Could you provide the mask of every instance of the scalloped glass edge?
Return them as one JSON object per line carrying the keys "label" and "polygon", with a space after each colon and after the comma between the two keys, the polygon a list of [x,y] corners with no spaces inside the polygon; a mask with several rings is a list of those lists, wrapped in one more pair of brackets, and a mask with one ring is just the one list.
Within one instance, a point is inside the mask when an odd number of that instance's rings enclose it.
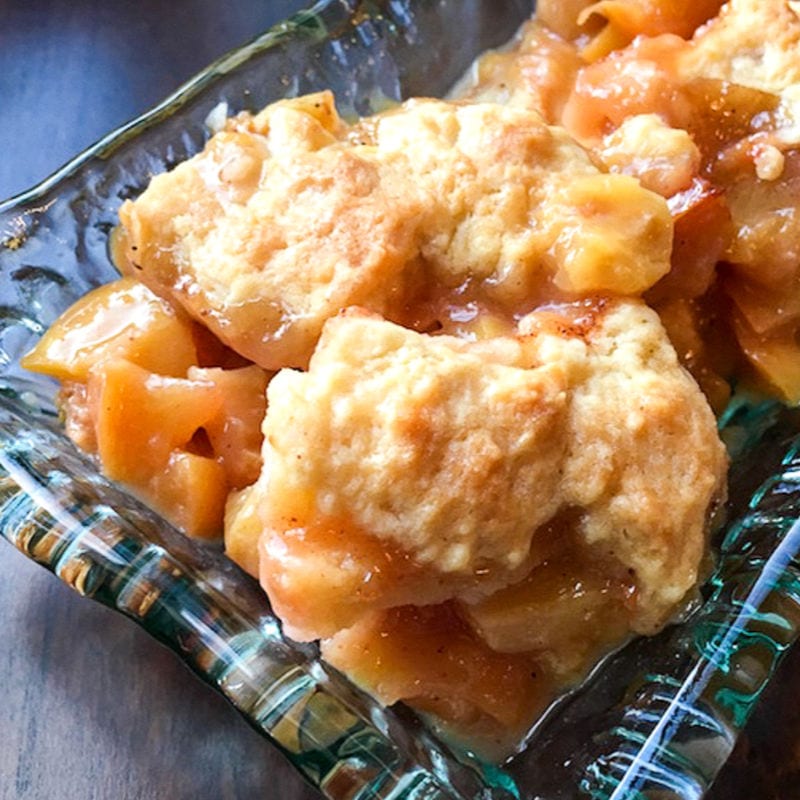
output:
{"label": "scalloped glass edge", "polygon": [[523,753],[501,769],[450,752],[405,711],[384,710],[319,661],[315,649],[285,641],[258,585],[213,549],[185,539],[137,501],[99,476],[90,460],[77,453],[58,428],[52,406],[53,384],[22,372],[17,359],[65,307],[90,288],[115,276],[106,251],[119,204],[142,189],[150,174],[169,167],[203,147],[207,114],[221,101],[232,111],[259,107],[278,97],[333,85],[344,113],[364,113],[408,94],[442,94],[478,51],[505,41],[531,9],[525,0],[453,0],[362,2],[324,0],[216,62],[149,113],[110,134],[38,186],[0,205],[0,526],[3,537],[80,593],[124,613],[177,653],[198,676],[223,694],[255,728],[273,741],[308,780],[333,800],[538,797],[559,798],[701,798],[726,760],[757,699],[800,630],[800,574],[795,560],[800,542],[800,444],[795,416],[768,404],[740,401],[726,415],[724,432],[736,457],[735,520],[720,537],[719,556],[701,604],[681,623],[650,640],[637,640],[605,660],[582,688],[559,702],[534,730]]}

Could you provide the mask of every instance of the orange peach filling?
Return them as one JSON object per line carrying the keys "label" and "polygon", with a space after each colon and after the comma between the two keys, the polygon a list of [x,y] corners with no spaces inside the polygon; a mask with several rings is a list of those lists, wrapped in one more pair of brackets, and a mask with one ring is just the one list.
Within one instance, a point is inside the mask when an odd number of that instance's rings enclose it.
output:
{"label": "orange peach filling", "polygon": [[486,596],[481,590],[482,576],[458,582],[467,600],[447,600],[454,593],[453,578],[416,565],[407,553],[388,547],[346,525],[330,523],[263,532],[259,543],[261,580],[288,633],[300,639],[322,638],[322,656],[388,705],[401,700],[421,712],[432,715],[450,738],[490,759],[501,758],[517,746],[532,721],[548,706],[557,687],[575,683],[601,655],[628,638],[636,613],[636,584],[630,571],[595,549],[581,544],[568,531],[552,528],[551,539],[540,546],[540,562],[519,582]]}
{"label": "orange peach filling", "polygon": [[54,375],[64,381],[61,406],[67,430],[79,446],[98,455],[105,474],[132,487],[145,501],[161,511],[182,531],[203,538],[219,538],[228,494],[253,482],[261,471],[261,423],[265,410],[266,372],[253,365],[229,369],[198,366],[210,351],[219,357],[225,348],[209,346],[205,334],[196,332],[195,324],[130,277],[91,291],[50,328],[35,350],[23,360],[28,369]]}
{"label": "orange peach filling", "polygon": [[402,701],[424,713],[432,715],[451,737],[468,747],[476,748],[486,759],[499,760],[517,745],[535,718],[545,709],[552,697],[556,684],[534,654],[508,654],[494,651],[465,622],[463,616],[452,603],[423,607],[405,606],[367,615],[356,624],[322,643],[323,657],[358,683],[368,688],[387,704]]}

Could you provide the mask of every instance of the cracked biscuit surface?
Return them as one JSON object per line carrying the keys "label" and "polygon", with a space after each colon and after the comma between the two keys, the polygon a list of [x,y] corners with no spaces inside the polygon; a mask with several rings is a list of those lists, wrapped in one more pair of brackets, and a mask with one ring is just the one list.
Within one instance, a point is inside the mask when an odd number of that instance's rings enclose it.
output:
{"label": "cracked biscuit surface", "polygon": [[576,294],[588,292],[641,293],[668,271],[673,226],[665,201],[626,176],[601,174],[584,151],[559,128],[548,127],[535,111],[492,104],[460,104],[426,99],[410,101],[395,109],[349,127],[338,117],[329,92],[273,104],[256,116],[237,118],[211,140],[204,152],[154,180],[144,194],[121,209],[130,267],[155,291],[176,301],[236,351],[268,369],[306,365],[325,320],[346,306],[359,305],[389,318],[397,318],[424,286],[451,293],[469,281],[495,302],[513,310],[532,308],[543,287],[553,281],[560,291]]}
{"label": "cracked biscuit surface", "polygon": [[[637,595],[631,629],[648,632],[663,624],[698,580],[710,509],[723,495],[726,458],[706,399],[679,364],[655,313],[639,301],[617,300],[537,311],[521,320],[518,335],[479,342],[419,334],[357,310],[328,321],[307,373],[284,369],[270,384],[262,477],[248,492],[241,519],[260,519],[250,533],[261,536],[262,580],[291,634],[303,639],[325,636],[352,623],[369,608],[442,602],[453,597],[475,599],[518,581],[547,552],[550,520],[569,510],[579,539],[634,573]],[[312,561],[289,557],[293,544],[321,526],[352,542],[368,537],[411,563],[402,587],[358,601],[353,592],[375,578],[368,568],[326,591],[320,588],[319,574],[336,571],[343,559],[340,547],[317,547]]]}

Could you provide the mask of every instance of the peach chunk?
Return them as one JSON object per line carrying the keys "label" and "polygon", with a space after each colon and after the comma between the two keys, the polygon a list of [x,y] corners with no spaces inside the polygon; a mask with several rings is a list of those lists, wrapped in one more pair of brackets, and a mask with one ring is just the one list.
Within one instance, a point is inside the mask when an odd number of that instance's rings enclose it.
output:
{"label": "peach chunk", "polygon": [[166,376],[183,377],[190,365],[197,363],[193,324],[188,317],[132,278],[124,278],[93,290],[79,300],[51,326],[34,349],[21,362],[26,369],[48,374],[62,381],[86,381],[91,368],[108,358],[121,358],[150,371]]}
{"label": "peach chunk", "polygon": [[542,712],[552,697],[553,685],[547,673],[530,654],[506,654],[493,651],[472,632],[452,603],[426,607],[406,606],[368,615],[351,628],[322,643],[323,658],[387,704],[403,701],[417,710],[433,714],[450,735],[488,759],[496,760],[508,754],[520,741],[533,719]]}
{"label": "peach chunk", "polygon": [[140,485],[167,464],[172,451],[186,446],[197,431],[218,415],[222,404],[219,394],[212,382],[165,377],[154,374],[126,360],[117,359],[105,363],[102,370],[92,373],[89,379],[89,402],[93,406],[99,455],[105,472],[110,478]]}
{"label": "peach chunk", "polygon": [[185,451],[174,451],[165,469],[156,473],[142,493],[154,506],[168,510],[170,521],[183,531],[197,538],[214,539],[219,538],[228,488],[224,467],[212,458]]}
{"label": "peach chunk", "polygon": [[[265,413],[267,373],[232,357],[219,341],[134,278],[124,278],[90,292],[65,313],[24,360],[25,367],[62,380],[60,403],[68,434],[81,448],[98,454],[106,476],[124,482],[186,533],[205,537],[221,535],[226,496],[231,488],[241,488],[256,480],[261,468],[261,421]],[[239,368],[229,369],[197,366],[211,362]]]}
{"label": "peach chunk", "polygon": [[[102,369],[90,374],[85,399],[94,423],[97,450],[107,477],[125,482],[149,504],[165,515],[171,522],[189,535],[204,538],[217,538],[221,532],[225,502],[229,488],[224,466],[211,455],[189,452],[200,429],[219,417],[222,407],[221,395],[213,382],[172,378],[155,375],[128,361],[116,359],[102,363]],[[79,394],[73,396],[73,407],[67,407],[71,416],[75,415],[75,403],[81,403]]]}
{"label": "peach chunk", "polygon": [[698,26],[717,13],[723,0],[599,0],[544,0],[536,5],[537,17],[565,39],[577,39],[588,36],[596,37],[583,53],[588,61],[602,56],[611,49],[624,46],[639,35],[654,36],[664,33],[672,33],[688,39]]}
{"label": "peach chunk", "polygon": [[93,424],[94,442],[105,472],[110,478],[126,482],[186,533],[207,538],[221,534],[226,497],[231,487],[240,488],[255,480],[261,468],[261,441],[260,422],[264,413],[267,376],[260,368],[252,366],[234,370],[190,368],[188,379],[156,375],[122,358],[105,361],[90,372],[86,391],[73,391],[66,399],[67,419],[82,422],[71,427],[82,432],[88,418]]}
{"label": "peach chunk", "polygon": [[791,405],[800,404],[800,345],[795,325],[789,325],[760,334],[755,332],[741,314],[734,314],[734,327],[739,344],[760,377],[781,399]]}
{"label": "peach chunk", "polygon": [[692,36],[696,28],[718,12],[723,0],[601,0],[586,7],[578,17],[578,22],[584,25],[584,32],[590,32],[593,28],[585,26],[596,17],[605,23],[604,27],[582,51],[582,56],[590,62],[600,58],[614,50],[623,47],[640,35],[653,36],[669,33],[688,39]]}
{"label": "peach chunk", "polygon": [[341,628],[350,626],[369,611],[410,603],[440,603],[454,594],[453,582],[433,569],[421,567],[406,553],[390,543],[361,532],[351,523],[329,519],[302,526],[296,517],[296,527],[285,530],[266,529],[259,541],[260,579],[288,634],[297,640],[310,640],[331,635]]}
{"label": "peach chunk", "polygon": [[224,469],[228,484],[233,488],[240,489],[254,482],[258,477],[262,466],[261,450],[263,438],[261,425],[266,409],[266,389],[269,375],[256,365],[236,369],[205,368],[193,367],[188,370],[188,380],[214,384],[219,395],[221,406],[216,414],[205,422],[204,427],[214,454]]}
{"label": "peach chunk", "polygon": [[462,604],[463,612],[478,634],[492,649],[507,653],[534,652],[557,676],[568,681],[577,680],[605,649],[624,640],[631,628],[631,618],[636,599],[634,577],[619,565],[609,564],[610,560],[576,543],[534,568],[523,581],[499,591],[477,604]]}
{"label": "peach chunk", "polygon": [[705,179],[695,175],[690,186],[672,196],[668,202],[675,225],[675,235],[671,259],[671,270],[647,293],[646,298],[651,305],[668,299],[700,297],[709,290],[716,276],[716,265],[723,257],[731,241],[733,234],[730,214],[723,191]]}

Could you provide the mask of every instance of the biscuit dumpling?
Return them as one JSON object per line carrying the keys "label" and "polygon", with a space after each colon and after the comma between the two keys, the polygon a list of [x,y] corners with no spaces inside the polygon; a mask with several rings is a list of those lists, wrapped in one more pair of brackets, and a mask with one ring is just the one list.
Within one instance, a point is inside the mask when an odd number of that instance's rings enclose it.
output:
{"label": "biscuit dumpling", "polygon": [[528,310],[555,283],[561,293],[577,296],[592,291],[636,296],[668,272],[673,224],[665,201],[629,176],[602,174],[584,151],[559,128],[549,127],[535,111],[490,103],[460,104],[428,99],[413,100],[377,116],[348,125],[338,118],[330,92],[274,103],[258,115],[236,117],[198,156],[155,178],[141,197],[121,207],[127,267],[159,294],[173,299],[238,353],[266,368],[305,367],[326,320],[348,306],[359,306],[401,323],[421,297],[456,297],[465,284],[510,314]]}
{"label": "biscuit dumpling", "polygon": [[710,511],[722,496],[726,461],[713,416],[700,391],[679,364],[655,313],[638,301],[606,301],[587,312],[583,305],[533,313],[521,321],[519,335],[478,342],[416,333],[369,314],[353,310],[328,322],[307,372],[284,370],[271,381],[265,426],[264,471],[244,502],[251,540],[260,535],[261,578],[287,628],[300,638],[325,637],[373,607],[435,603],[459,597],[471,604],[521,580],[546,555],[554,519],[568,515],[571,536],[635,575],[637,599],[630,627],[649,632],[664,623],[698,581]]}

